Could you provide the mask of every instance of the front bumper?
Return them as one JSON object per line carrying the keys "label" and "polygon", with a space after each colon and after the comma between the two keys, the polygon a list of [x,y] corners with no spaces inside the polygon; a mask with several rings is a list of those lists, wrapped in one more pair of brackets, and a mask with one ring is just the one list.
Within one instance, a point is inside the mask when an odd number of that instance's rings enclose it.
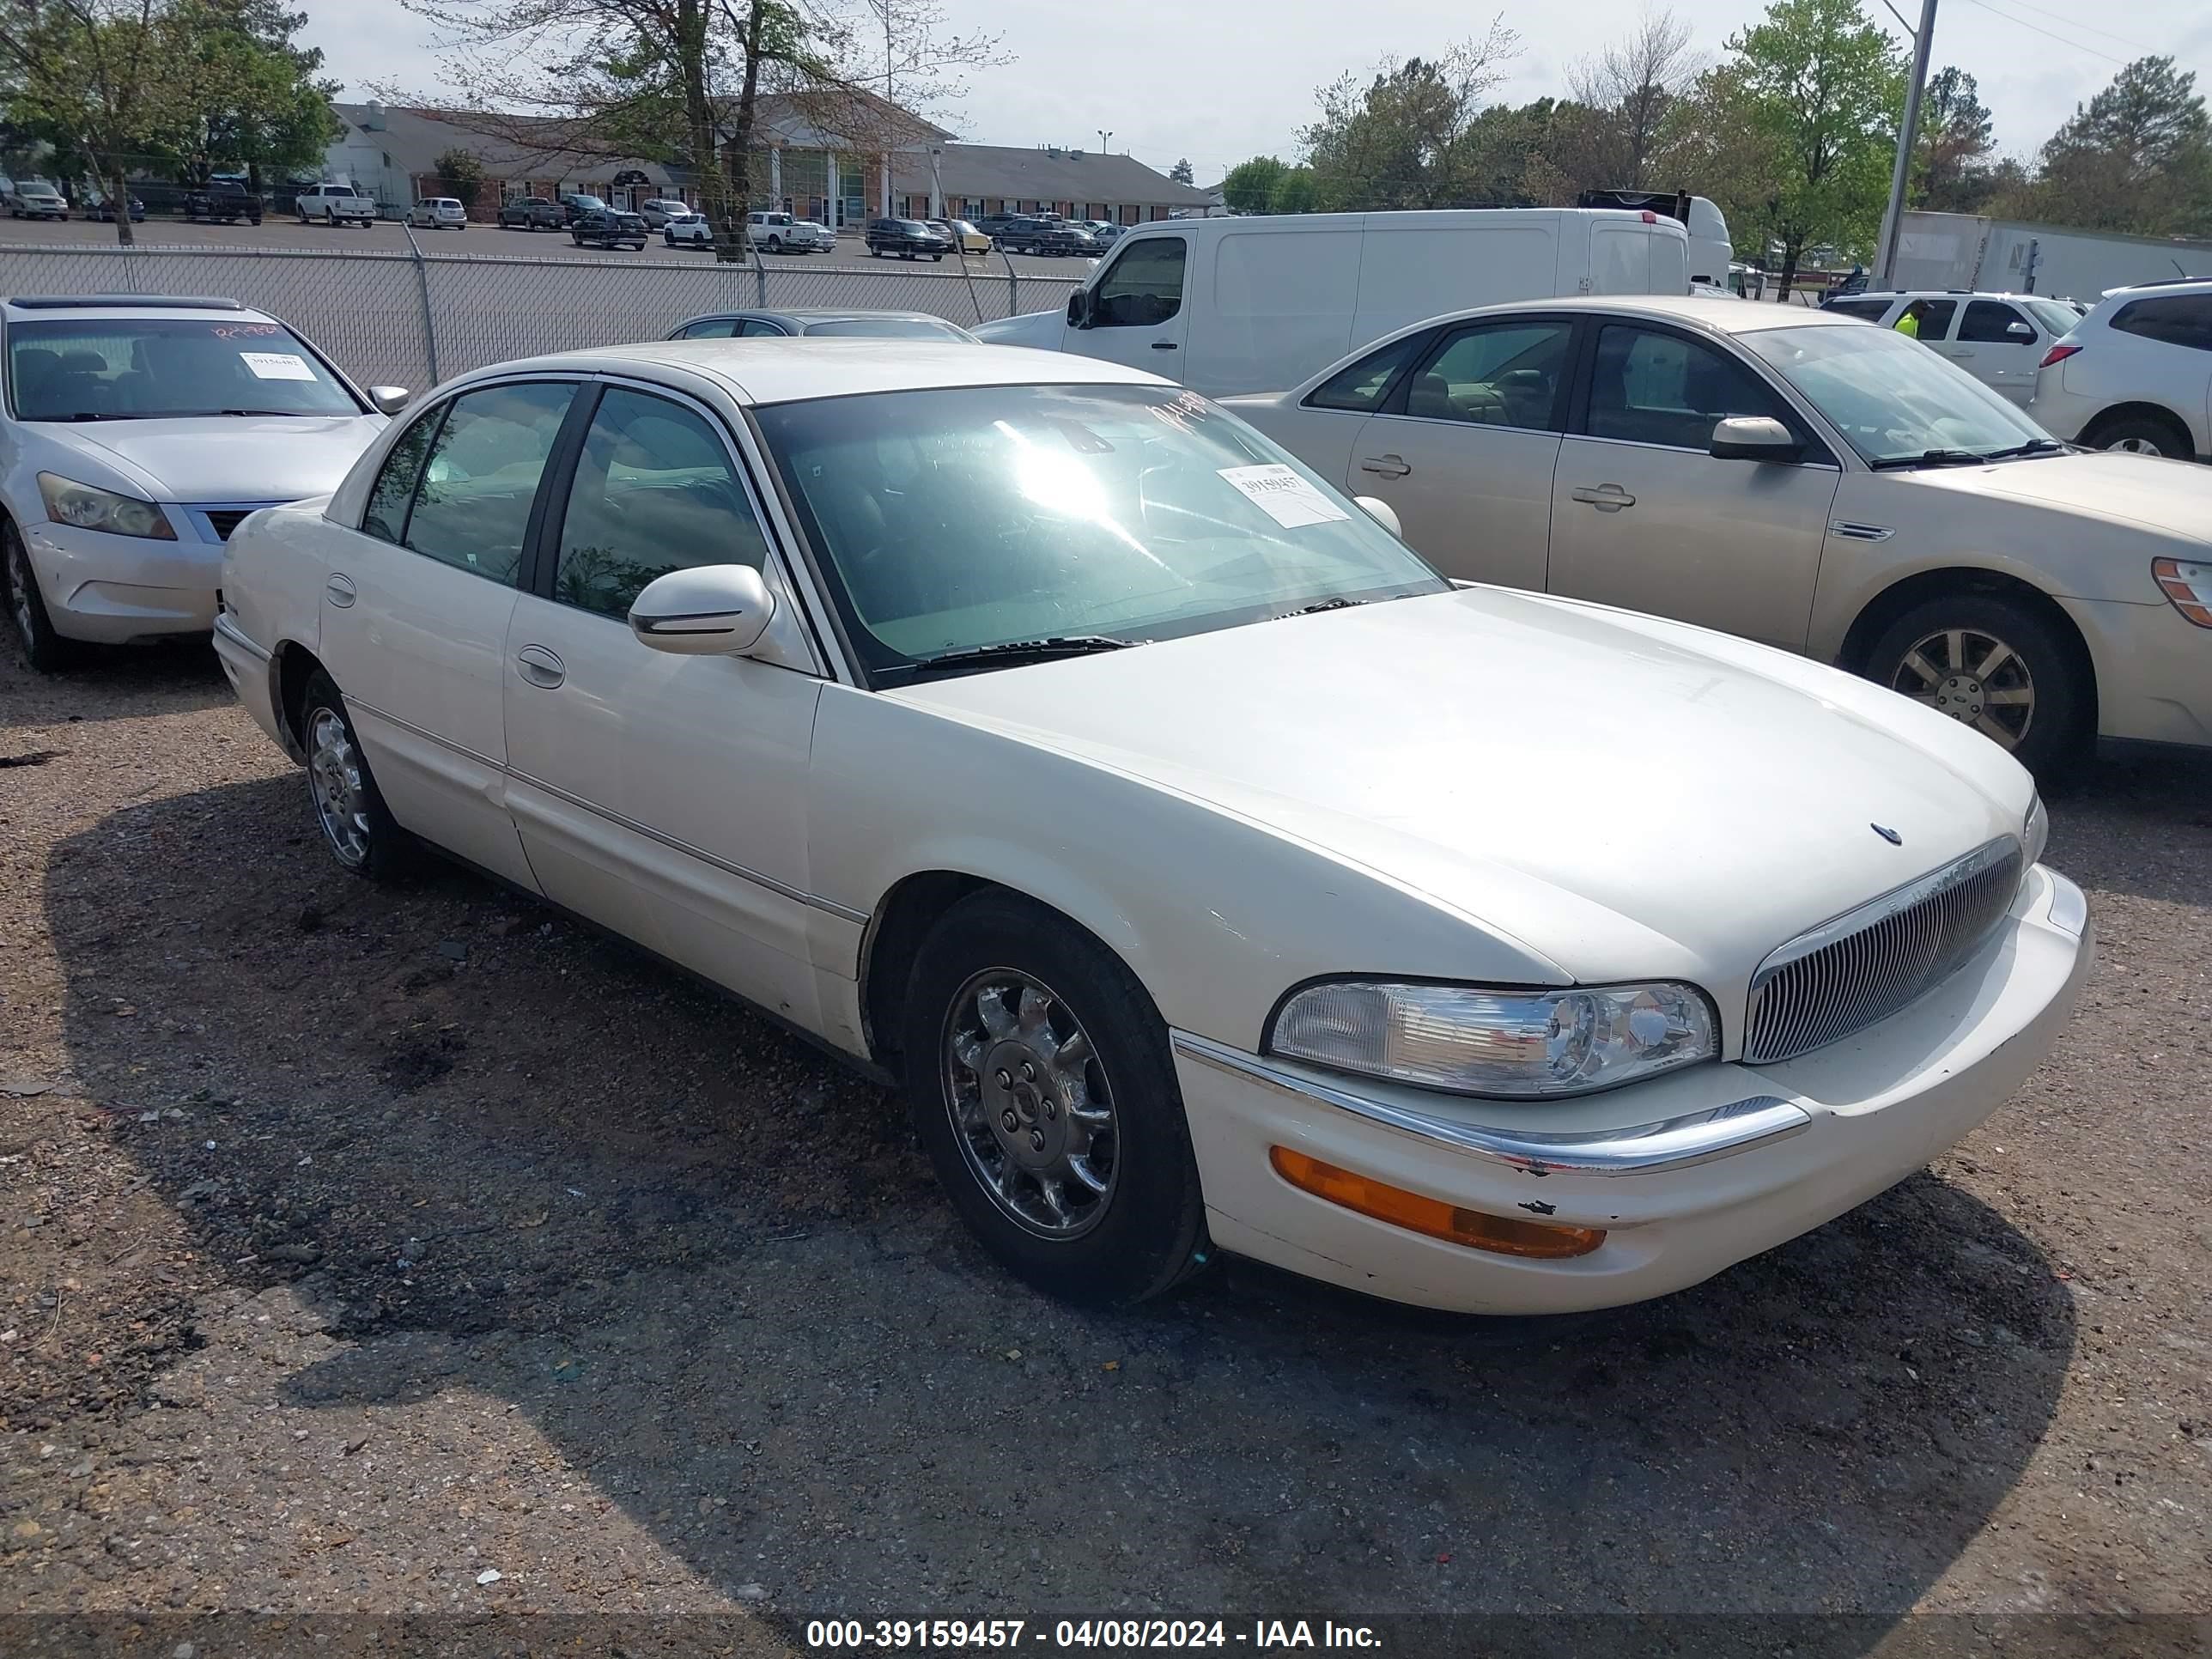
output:
{"label": "front bumper", "polygon": [[[2073,883],[2037,866],[1997,934],[1949,980],[1892,1018],[1782,1066],[1706,1065],[1605,1095],[1539,1108],[1454,1099],[1254,1057],[1189,1033],[1175,1033],[1176,1061],[1215,1243],[1297,1273],[1395,1300],[1467,1312],[1538,1315],[1619,1305],[1678,1291],[1825,1223],[1894,1184],[1968,1133],[2008,1098],[2057,1040],[2094,954],[2086,904]],[[1276,1145],[1452,1205],[1499,1217],[1604,1229],[1606,1241],[1588,1255],[1558,1261],[1524,1260],[1462,1247],[1376,1220],[1289,1185],[1269,1165]]]}
{"label": "front bumper", "polygon": [[2059,601],[2088,643],[2096,679],[2099,736],[2108,739],[2212,746],[2212,630],[2195,626],[2165,600],[2147,604],[2063,599]]}
{"label": "front bumper", "polygon": [[183,507],[164,507],[180,539],[162,541],[121,536],[41,520],[22,524],[25,544],[54,627],[65,638],[117,645],[167,635],[207,633],[214,622],[223,550],[220,541],[203,541]]}

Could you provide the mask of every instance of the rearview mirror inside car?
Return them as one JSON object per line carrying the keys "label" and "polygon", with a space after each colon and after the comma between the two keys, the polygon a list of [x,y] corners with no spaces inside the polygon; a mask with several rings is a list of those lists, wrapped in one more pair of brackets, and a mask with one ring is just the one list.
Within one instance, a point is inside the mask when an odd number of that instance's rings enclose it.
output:
{"label": "rearview mirror inside car", "polygon": [[1356,503],[1391,534],[1402,539],[1402,528],[1397,515],[1389,503],[1377,497],[1364,495],[1354,498]]}
{"label": "rearview mirror inside car", "polygon": [[1728,416],[1717,422],[1711,439],[1710,453],[1715,459],[1789,463],[1798,459],[1802,450],[1798,439],[1782,421],[1768,416]]}
{"label": "rearview mirror inside car", "polygon": [[634,600],[628,616],[634,635],[649,647],[675,654],[742,654],[753,649],[762,640],[775,613],[775,602],[759,571],[750,566],[723,563],[671,571],[651,581]]}
{"label": "rearview mirror inside car", "polygon": [[393,386],[380,386],[368,388],[368,395],[374,407],[386,416],[393,416],[402,411],[410,401],[411,394],[408,388]]}

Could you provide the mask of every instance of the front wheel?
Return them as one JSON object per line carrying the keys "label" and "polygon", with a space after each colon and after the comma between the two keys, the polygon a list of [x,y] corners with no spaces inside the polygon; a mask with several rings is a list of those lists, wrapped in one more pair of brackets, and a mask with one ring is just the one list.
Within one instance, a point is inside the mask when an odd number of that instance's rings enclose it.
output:
{"label": "front wheel", "polygon": [[328,848],[342,866],[368,878],[383,882],[404,873],[416,863],[419,844],[391,817],[356,737],[343,697],[328,675],[319,668],[309,679],[302,708],[301,738],[307,757],[307,775],[310,802]]}
{"label": "front wheel", "polygon": [[1040,1290],[1074,1301],[1120,1305],[1163,1294],[1206,1261],[1200,1183],[1169,1050],[1167,1028],[1140,984],[1104,946],[1064,920],[1010,893],[983,892],[962,902],[940,921],[921,949],[909,982],[904,1022],[904,1086],[915,1127],[954,1207],[994,1257]]}
{"label": "front wheel", "polygon": [[20,532],[13,521],[0,520],[0,594],[4,594],[18,647],[27,665],[36,672],[52,672],[67,665],[76,653],[75,642],[63,637],[54,629]]}
{"label": "front wheel", "polygon": [[2093,688],[2079,653],[2052,623],[2019,601],[1999,595],[1962,592],[1923,601],[1897,619],[1877,640],[1869,657],[1868,677],[1978,731],[2004,749],[2032,772],[2041,774],[2071,757],[2082,738]]}

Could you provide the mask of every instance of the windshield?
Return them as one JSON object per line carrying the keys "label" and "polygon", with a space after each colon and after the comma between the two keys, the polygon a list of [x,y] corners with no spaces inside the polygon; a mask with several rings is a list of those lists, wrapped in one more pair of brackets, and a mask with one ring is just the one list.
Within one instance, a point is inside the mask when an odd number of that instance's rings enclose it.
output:
{"label": "windshield", "polygon": [[1903,461],[1937,450],[1982,453],[2014,447],[2048,434],[2021,410],[1918,342],[1890,330],[1840,324],[1778,328],[1740,334],[1741,342],[1791,383],[1869,463]]}
{"label": "windshield", "polygon": [[952,651],[1054,637],[1101,635],[1133,642],[1200,633],[1262,620],[1334,599],[1371,600],[1444,592],[1449,586],[1367,515],[1267,440],[1196,394],[1165,386],[988,386],[885,393],[762,407],[757,417],[816,546],[824,552],[832,591],[863,662],[878,672]]}
{"label": "windshield", "polygon": [[354,416],[364,411],[317,356],[281,323],[225,319],[131,319],[100,316],[12,322],[8,328],[9,380],[16,416],[21,420],[143,419],[216,415],[229,410],[322,416]]}
{"label": "windshield", "polygon": [[956,325],[932,319],[894,317],[868,318],[862,317],[811,322],[804,326],[805,334],[818,336],[845,336],[966,341],[969,337]]}
{"label": "windshield", "polygon": [[2054,335],[2063,335],[2069,331],[2081,320],[2081,313],[2069,306],[2056,301],[2028,299],[2019,301],[2030,311],[2046,331]]}

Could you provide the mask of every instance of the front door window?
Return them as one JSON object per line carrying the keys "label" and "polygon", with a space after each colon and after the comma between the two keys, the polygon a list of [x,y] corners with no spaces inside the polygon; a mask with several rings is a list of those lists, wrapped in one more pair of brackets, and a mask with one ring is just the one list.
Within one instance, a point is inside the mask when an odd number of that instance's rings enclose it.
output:
{"label": "front door window", "polygon": [[1182,236],[1148,238],[1131,244],[1112,264],[1099,283],[1095,294],[1091,321],[1094,327],[1150,327],[1172,319],[1182,308],[1188,246]]}

